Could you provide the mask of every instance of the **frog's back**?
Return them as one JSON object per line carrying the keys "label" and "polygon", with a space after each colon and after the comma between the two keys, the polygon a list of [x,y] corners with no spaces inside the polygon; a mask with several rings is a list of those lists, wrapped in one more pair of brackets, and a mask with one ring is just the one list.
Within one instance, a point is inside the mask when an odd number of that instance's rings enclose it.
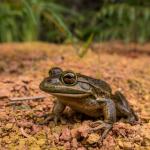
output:
{"label": "frog's back", "polygon": [[97,79],[95,79],[91,77],[79,74],[81,75],[79,76],[85,77],[83,78],[87,78],[86,79],[90,85],[92,85],[95,89],[99,90],[99,92],[111,94],[112,91],[111,88],[108,83],[103,80]]}
{"label": "frog's back", "polygon": [[112,90],[111,89],[108,83],[102,80],[92,78],[91,77],[89,82],[95,86],[95,87],[100,89],[101,90],[105,92],[105,91],[109,93],[111,93]]}

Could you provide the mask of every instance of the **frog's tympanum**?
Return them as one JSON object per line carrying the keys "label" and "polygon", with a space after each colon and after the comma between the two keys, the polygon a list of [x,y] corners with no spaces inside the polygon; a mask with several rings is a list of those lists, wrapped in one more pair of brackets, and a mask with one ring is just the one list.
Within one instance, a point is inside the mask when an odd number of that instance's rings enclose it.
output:
{"label": "frog's tympanum", "polygon": [[121,92],[117,91],[113,94],[109,84],[102,80],[98,79],[94,79],[94,78],[77,73],[75,73],[72,71],[64,71],[60,68],[57,67],[53,68],[49,71],[49,76],[42,81],[40,85],[40,89],[50,94],[56,96],[57,100],[54,106],[52,114],[55,123],[56,125],[58,121],[61,117],[61,115],[67,105],[68,106],[72,108],[72,109],[76,111],[87,115],[93,117],[97,118],[104,117],[104,121],[100,120],[95,122],[95,123],[100,125],[96,127],[96,131],[98,129],[103,129],[102,139],[106,137],[107,134],[112,127],[113,123],[116,122],[116,119],[119,115],[119,117],[123,117],[126,121],[127,122],[132,124],[138,120],[138,118],[135,114],[133,110],[129,105],[125,97]]}

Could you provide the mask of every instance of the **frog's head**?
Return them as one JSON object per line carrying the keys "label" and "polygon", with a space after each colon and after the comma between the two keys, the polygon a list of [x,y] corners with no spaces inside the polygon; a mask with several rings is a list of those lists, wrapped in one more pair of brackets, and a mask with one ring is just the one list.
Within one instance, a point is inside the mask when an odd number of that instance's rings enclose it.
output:
{"label": "frog's head", "polygon": [[88,83],[85,77],[81,76],[79,75],[81,74],[77,74],[71,71],[64,71],[60,68],[55,67],[55,68],[50,69],[49,74],[49,76],[43,80],[40,84],[40,89],[46,92],[56,96],[73,97],[84,97],[90,95],[91,95],[92,91],[91,87]]}

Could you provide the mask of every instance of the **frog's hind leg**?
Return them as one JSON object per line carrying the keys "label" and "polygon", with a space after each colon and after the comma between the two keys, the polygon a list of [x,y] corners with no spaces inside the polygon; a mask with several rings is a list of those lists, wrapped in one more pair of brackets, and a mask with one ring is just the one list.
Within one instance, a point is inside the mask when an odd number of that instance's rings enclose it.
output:
{"label": "frog's hind leg", "polygon": [[135,113],[133,109],[129,106],[128,102],[125,97],[121,92],[118,91],[117,90],[113,96],[113,100],[115,101],[117,111],[118,111],[117,115],[118,115],[122,114],[120,115],[128,118],[124,121],[132,124],[134,124],[137,120],[138,122],[138,117]]}
{"label": "frog's hind leg", "polygon": [[95,131],[102,129],[104,129],[104,130],[101,137],[101,141],[106,137],[108,133],[111,129],[113,125],[114,122],[116,122],[116,112],[115,103],[110,99],[97,99],[97,101],[102,109],[103,109],[104,117],[104,121],[102,121],[100,120],[93,123],[92,122],[92,126],[95,126],[95,124],[98,124],[98,126],[90,130]]}

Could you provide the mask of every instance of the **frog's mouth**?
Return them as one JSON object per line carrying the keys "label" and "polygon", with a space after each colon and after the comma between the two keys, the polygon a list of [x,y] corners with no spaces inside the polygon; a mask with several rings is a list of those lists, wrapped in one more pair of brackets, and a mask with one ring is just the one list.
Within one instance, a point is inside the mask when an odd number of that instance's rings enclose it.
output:
{"label": "frog's mouth", "polygon": [[75,94],[61,93],[51,93],[52,95],[62,97],[72,97],[76,98],[74,97],[79,98],[86,97],[90,94],[85,93],[83,94]]}
{"label": "frog's mouth", "polygon": [[66,87],[59,85],[61,86],[57,85],[57,86],[45,83],[46,82],[41,82],[40,86],[39,86],[42,91],[46,92],[55,96],[59,96],[70,97],[84,97],[92,94],[89,93],[89,92],[84,91],[76,89],[70,87]]}

